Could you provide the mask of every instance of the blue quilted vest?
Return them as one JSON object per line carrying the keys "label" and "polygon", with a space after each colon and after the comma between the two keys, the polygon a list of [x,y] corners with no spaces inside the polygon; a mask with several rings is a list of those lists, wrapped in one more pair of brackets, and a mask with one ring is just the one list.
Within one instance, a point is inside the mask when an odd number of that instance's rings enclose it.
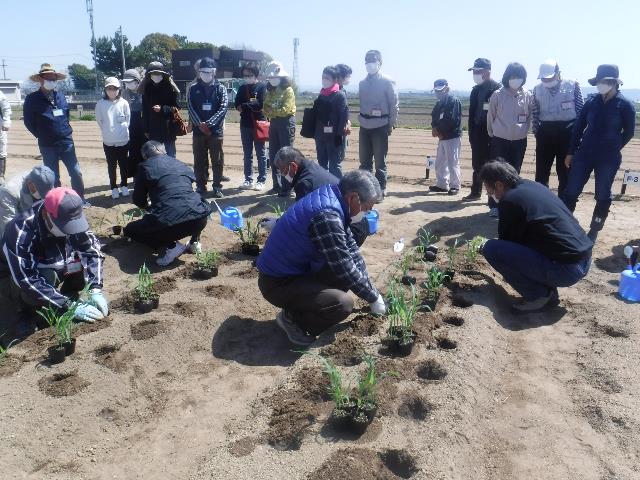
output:
{"label": "blue quilted vest", "polygon": [[327,210],[332,210],[338,213],[347,228],[345,212],[347,209],[337,185],[324,185],[308,194],[293,205],[286,212],[278,221],[268,238],[263,251],[258,258],[257,263],[258,270],[264,274],[275,277],[299,276],[319,271],[326,262],[324,258],[317,250],[310,239],[309,226],[312,218],[322,211]]}

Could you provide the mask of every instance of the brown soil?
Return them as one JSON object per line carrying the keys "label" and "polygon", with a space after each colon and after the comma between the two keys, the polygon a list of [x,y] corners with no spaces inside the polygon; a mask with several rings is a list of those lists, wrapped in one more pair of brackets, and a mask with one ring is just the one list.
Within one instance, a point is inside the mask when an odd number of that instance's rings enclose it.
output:
{"label": "brown soil", "polygon": [[321,354],[330,357],[337,365],[348,366],[353,366],[362,362],[362,356],[364,352],[364,347],[361,341],[356,337],[350,334],[343,332],[337,334],[334,342],[328,346],[322,349]]}
{"label": "brown soil", "polygon": [[416,367],[415,372],[418,377],[424,380],[442,380],[447,376],[447,372],[445,368],[439,363],[436,360],[430,359],[420,363]]}
{"label": "brown soil", "polygon": [[121,351],[121,347],[118,345],[104,345],[94,350],[94,361],[98,364],[103,366],[117,373],[122,373],[129,369],[133,360],[135,359],[135,355],[130,352],[125,352]]}
{"label": "brown soil", "polygon": [[11,354],[7,354],[4,359],[0,360],[0,377],[5,377],[10,376],[19,371],[23,363],[22,359],[18,357]]}
{"label": "brown soil", "polygon": [[327,374],[318,367],[305,367],[295,374],[293,381],[302,397],[308,400],[316,402],[325,402],[331,399],[330,390],[330,382]]}
{"label": "brown soil", "polygon": [[145,320],[136,324],[130,326],[131,331],[131,335],[134,340],[146,340],[154,337],[159,334],[162,330],[162,326],[159,321],[155,320]]}
{"label": "brown soil", "polygon": [[442,322],[447,325],[458,327],[460,327],[464,325],[464,318],[461,317],[456,315],[445,315],[447,316],[442,316]]}
{"label": "brown soil", "polygon": [[38,382],[39,389],[45,394],[49,396],[56,397],[74,396],[75,395],[90,385],[90,382],[84,379],[78,375],[77,370],[66,373],[57,373],[48,377],[44,377],[40,380]]}
{"label": "brown soil", "polygon": [[410,478],[410,476],[404,477],[397,474],[392,471],[387,464],[390,463],[395,468],[400,465],[399,458],[388,455],[384,457],[387,461],[385,464],[382,455],[371,450],[359,448],[343,448],[338,450],[332,455],[317,469],[307,476],[307,480],[347,479],[360,480],[396,480],[402,478]]}
{"label": "brown soil", "polygon": [[174,313],[180,316],[185,317],[191,317],[203,309],[199,304],[194,304],[182,301],[178,301],[171,308]]}
{"label": "brown soil", "polygon": [[360,314],[355,317],[351,320],[350,327],[351,332],[355,335],[366,336],[371,336],[377,334],[383,321],[382,319],[373,315],[369,314]]}
{"label": "brown soil", "polygon": [[421,394],[416,391],[412,391],[412,392],[405,394],[397,411],[398,415],[405,418],[422,421],[428,418],[433,407]]}
{"label": "brown soil", "polygon": [[258,278],[259,274],[258,270],[254,267],[250,267],[248,268],[240,271],[235,274],[238,277],[244,279],[251,279]]}
{"label": "brown soil", "polygon": [[265,435],[267,442],[272,446],[278,450],[297,450],[301,447],[302,440],[308,428],[315,422],[318,412],[316,403],[300,397],[298,390],[276,396],[277,400],[273,402],[273,409],[268,424],[268,429]]}
{"label": "brown soil", "polygon": [[229,451],[232,456],[237,457],[244,457],[251,454],[255,449],[258,439],[251,437],[243,437],[229,445]]}
{"label": "brown soil", "polygon": [[154,279],[154,291],[158,294],[163,294],[171,292],[176,289],[177,284],[177,280],[175,276],[164,276]]}
{"label": "brown soil", "polygon": [[233,299],[236,295],[236,289],[230,286],[224,285],[209,285],[204,288],[205,293],[210,296],[222,299],[226,299],[228,300]]}

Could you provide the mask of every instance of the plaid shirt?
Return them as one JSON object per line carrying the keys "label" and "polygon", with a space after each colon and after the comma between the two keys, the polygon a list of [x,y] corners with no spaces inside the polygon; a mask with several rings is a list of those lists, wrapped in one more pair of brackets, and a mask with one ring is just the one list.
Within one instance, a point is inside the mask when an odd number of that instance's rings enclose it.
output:
{"label": "plaid shirt", "polygon": [[371,303],[377,300],[379,293],[373,286],[367,272],[366,266],[357,246],[350,229],[344,227],[343,221],[337,213],[332,211],[322,211],[312,218],[309,228],[311,240],[313,244],[325,258],[329,267],[345,287],[361,298]]}

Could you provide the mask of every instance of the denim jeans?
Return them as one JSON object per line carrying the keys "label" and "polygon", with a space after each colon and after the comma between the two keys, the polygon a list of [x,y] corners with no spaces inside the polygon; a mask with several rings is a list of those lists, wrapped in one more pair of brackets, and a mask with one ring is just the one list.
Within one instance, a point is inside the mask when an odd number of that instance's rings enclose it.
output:
{"label": "denim jeans", "polygon": [[43,159],[43,164],[51,169],[55,175],[55,187],[61,187],[59,167],[59,162],[61,159],[65,166],[70,177],[72,189],[76,191],[79,196],[84,199],[84,186],[82,174],[77,158],[73,141],[69,140],[58,142],[52,146],[39,146],[40,151]]}
{"label": "denim jeans", "polygon": [[264,183],[266,180],[266,172],[267,160],[265,150],[265,141],[255,141],[254,138],[253,128],[249,127],[240,127],[241,139],[243,151],[244,172],[245,180],[249,181],[253,181],[253,151],[255,146],[258,169],[258,174],[257,181]]}
{"label": "denim jeans", "polygon": [[176,145],[175,141],[167,141],[169,142],[164,142],[164,146],[167,154],[168,155],[174,158],[176,158],[177,151],[176,150]]}
{"label": "denim jeans", "polygon": [[327,138],[320,136],[315,138],[316,151],[318,163],[325,169],[338,178],[342,178],[342,168],[341,164],[342,160],[342,144],[336,145],[333,136]]}
{"label": "denim jeans", "polygon": [[360,168],[373,173],[374,159],[375,161],[375,176],[378,180],[383,191],[386,189],[387,171],[386,160],[388,149],[389,126],[387,125],[378,128],[370,129],[360,128],[359,133],[359,150]]}
{"label": "denim jeans", "polygon": [[274,160],[276,155],[281,148],[285,146],[293,146],[295,138],[296,125],[294,116],[288,117],[276,117],[271,119],[269,135],[269,158],[273,183],[273,188],[277,193],[291,191],[291,185],[283,179],[278,168],[274,166]]}
{"label": "denim jeans", "polygon": [[510,285],[522,296],[525,301],[531,301],[549,295],[550,291],[560,287],[570,287],[586,276],[590,267],[591,257],[579,262],[571,264],[565,264],[552,260],[540,253],[524,245],[504,240],[493,239],[487,241],[483,248],[482,253],[490,265],[503,276],[505,281]]}

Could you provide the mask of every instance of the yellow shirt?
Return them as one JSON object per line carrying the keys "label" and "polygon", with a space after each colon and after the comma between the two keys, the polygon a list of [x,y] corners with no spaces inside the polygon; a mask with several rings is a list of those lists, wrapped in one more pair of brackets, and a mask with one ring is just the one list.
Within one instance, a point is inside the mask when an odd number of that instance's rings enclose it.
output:
{"label": "yellow shirt", "polygon": [[263,106],[265,115],[269,118],[288,117],[295,115],[296,110],[294,89],[290,86],[283,88],[279,86],[272,90],[267,89]]}

